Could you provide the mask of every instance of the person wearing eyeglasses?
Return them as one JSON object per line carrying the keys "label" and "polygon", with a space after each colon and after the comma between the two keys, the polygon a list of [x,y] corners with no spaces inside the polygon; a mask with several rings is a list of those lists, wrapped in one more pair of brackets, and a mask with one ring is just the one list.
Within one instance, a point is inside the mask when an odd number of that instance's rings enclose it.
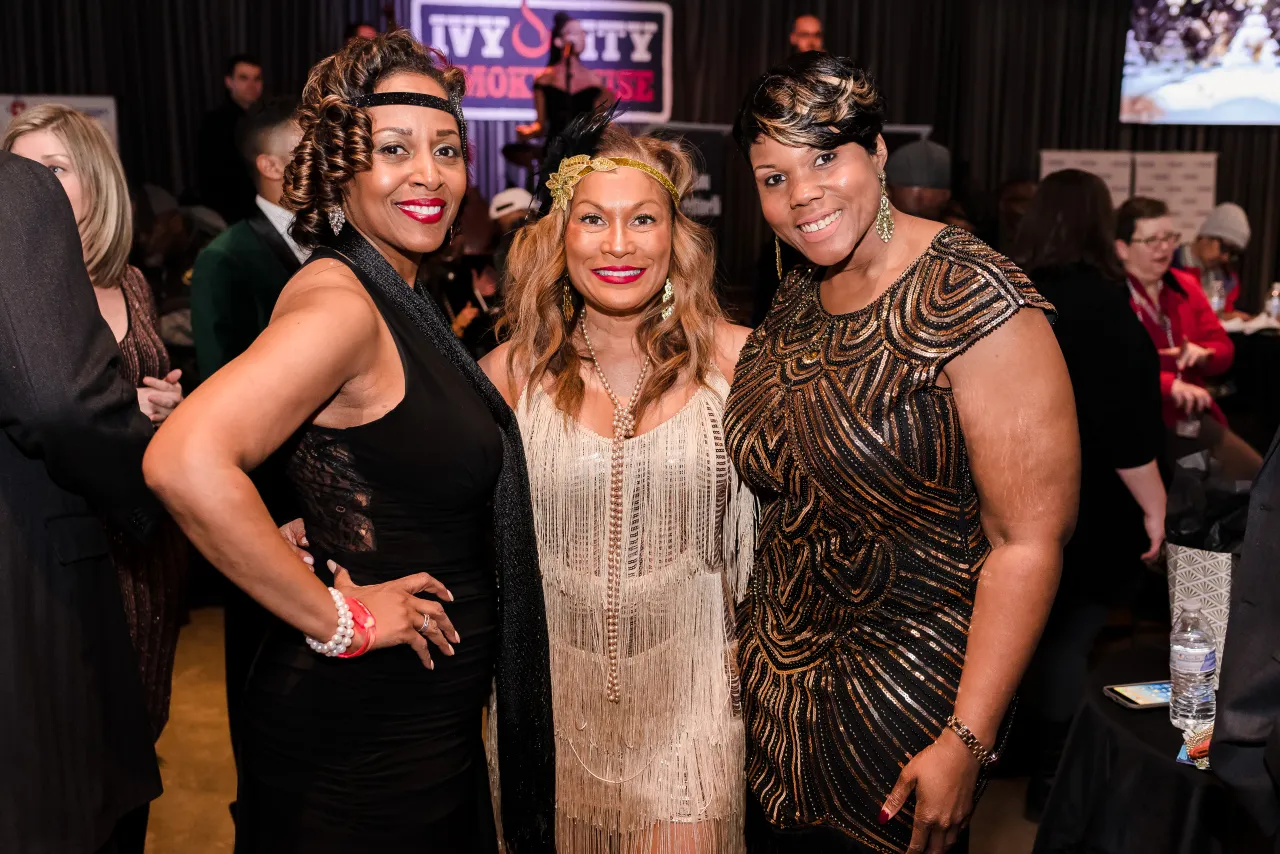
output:
{"label": "person wearing eyeglasses", "polygon": [[1131,306],[1149,333],[1161,357],[1161,385],[1166,425],[1172,428],[1185,418],[1206,413],[1223,424],[1226,419],[1205,387],[1205,378],[1220,375],[1233,364],[1234,347],[1193,275],[1171,268],[1174,254],[1181,244],[1181,234],[1175,231],[1169,209],[1163,201],[1134,196],[1118,209],[1116,250],[1126,270]]}
{"label": "person wearing eyeglasses", "polygon": [[1175,231],[1169,209],[1163,201],[1136,196],[1123,203],[1117,212],[1116,251],[1126,270],[1130,304],[1150,336],[1160,357],[1163,415],[1166,426],[1174,431],[1172,446],[1175,458],[1208,447],[1234,479],[1251,480],[1263,463],[1257,452],[1226,427],[1227,419],[1205,386],[1205,379],[1223,374],[1234,361],[1234,346],[1193,274],[1171,268],[1175,252],[1181,244],[1181,234]]}

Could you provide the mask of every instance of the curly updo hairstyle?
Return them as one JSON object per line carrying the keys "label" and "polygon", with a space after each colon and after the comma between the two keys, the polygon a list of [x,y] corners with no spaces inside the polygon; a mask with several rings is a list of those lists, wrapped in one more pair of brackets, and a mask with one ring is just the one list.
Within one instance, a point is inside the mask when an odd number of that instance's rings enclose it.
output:
{"label": "curly updo hairstyle", "polygon": [[800,54],[766,72],[753,83],[737,114],[733,131],[735,142],[748,159],[751,146],[763,137],[771,138],[788,147],[808,147],[827,151],[855,141],[873,155],[885,121],[885,104],[870,75],[845,57],[812,51]]}
{"label": "curly updo hairstyle", "polygon": [[298,244],[309,249],[317,246],[328,227],[327,211],[342,205],[344,187],[356,173],[371,168],[371,122],[366,110],[352,106],[352,99],[372,93],[380,80],[392,74],[405,72],[423,74],[441,84],[450,100],[460,101],[465,93],[465,79],[462,70],[449,64],[442,54],[419,43],[408,30],[400,29],[369,39],[350,40],[341,50],[314,65],[303,91],[297,117],[303,136],[284,172],[284,206],[296,214],[290,233]]}

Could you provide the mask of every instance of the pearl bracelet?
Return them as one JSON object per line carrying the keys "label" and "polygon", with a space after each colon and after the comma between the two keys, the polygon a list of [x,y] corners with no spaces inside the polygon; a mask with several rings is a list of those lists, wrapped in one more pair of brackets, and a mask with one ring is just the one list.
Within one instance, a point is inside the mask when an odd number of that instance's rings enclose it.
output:
{"label": "pearl bracelet", "polygon": [[328,657],[337,657],[345,653],[351,643],[354,636],[354,625],[351,609],[340,591],[330,586],[329,591],[338,612],[338,626],[336,632],[328,642],[322,643],[308,636],[305,641],[313,651]]}

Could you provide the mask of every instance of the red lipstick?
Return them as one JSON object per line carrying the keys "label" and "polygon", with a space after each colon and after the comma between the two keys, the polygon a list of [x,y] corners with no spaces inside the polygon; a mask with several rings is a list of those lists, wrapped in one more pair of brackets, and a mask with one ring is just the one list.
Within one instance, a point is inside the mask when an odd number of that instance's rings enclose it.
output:
{"label": "red lipstick", "polygon": [[603,281],[613,284],[628,284],[636,281],[645,273],[645,268],[630,266],[608,266],[592,269],[593,274]]}
{"label": "red lipstick", "polygon": [[446,204],[444,200],[435,198],[406,200],[394,203],[399,210],[412,219],[422,224],[435,224],[442,220]]}

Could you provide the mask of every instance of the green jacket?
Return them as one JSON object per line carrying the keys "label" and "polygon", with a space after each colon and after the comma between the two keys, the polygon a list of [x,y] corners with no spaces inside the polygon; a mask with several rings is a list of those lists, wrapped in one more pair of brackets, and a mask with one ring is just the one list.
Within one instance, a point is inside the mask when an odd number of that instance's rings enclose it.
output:
{"label": "green jacket", "polygon": [[[295,263],[286,268],[286,262],[294,260],[282,238],[272,230],[265,217],[255,211],[255,216],[236,223],[216,237],[197,257],[191,277],[191,320],[198,365],[202,379],[208,377],[244,352],[268,324],[276,302],[285,284],[299,266]],[[267,245],[261,234],[275,238],[276,245]]]}

